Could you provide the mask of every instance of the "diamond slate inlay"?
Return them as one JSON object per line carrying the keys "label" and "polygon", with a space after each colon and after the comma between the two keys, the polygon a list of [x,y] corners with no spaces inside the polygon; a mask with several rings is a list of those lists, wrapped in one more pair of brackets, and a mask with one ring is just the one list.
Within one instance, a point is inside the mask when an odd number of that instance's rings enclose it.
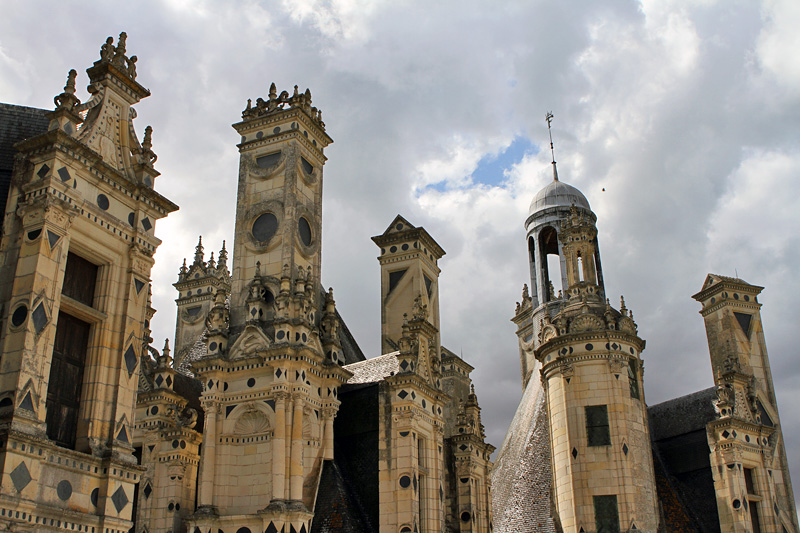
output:
{"label": "diamond slate inlay", "polygon": [[57,172],[62,182],[65,182],[71,179],[71,177],[67,168],[65,167],[61,167]]}
{"label": "diamond slate inlay", "polygon": [[153,228],[151,221],[146,217],[141,221],[143,228],[144,226],[145,231],[149,231]]}
{"label": "diamond slate inlay", "polygon": [[18,492],[20,492],[29,484],[32,479],[28,469],[24,462],[22,462],[11,472],[10,476],[13,483]]}
{"label": "diamond slate inlay", "polygon": [[628,449],[627,444],[623,444],[622,450],[625,455],[627,456],[628,452]]}
{"label": "diamond slate inlay", "polygon": [[41,178],[42,178],[46,177],[50,170],[50,168],[47,164],[43,164],[42,166],[37,173],[37,175]]}
{"label": "diamond slate inlay", "polygon": [[573,448],[572,453],[573,458],[576,459],[578,454],[578,452],[576,448]]}
{"label": "diamond slate inlay", "polygon": [[122,511],[129,502],[128,497],[121,485],[114,493],[111,499],[118,513]]}
{"label": "diamond slate inlay", "polygon": [[144,487],[143,492],[143,493],[146,499],[149,498],[149,497],[152,492],[152,488],[150,484],[149,483]]}
{"label": "diamond slate inlay", "polygon": [[408,395],[408,394],[405,390],[401,390],[398,394],[398,395],[401,399],[405,399]]}
{"label": "diamond slate inlay", "polygon": [[49,230],[47,230],[47,236],[49,244],[51,249],[57,244],[60,239],[59,235]]}
{"label": "diamond slate inlay", "polygon": [[25,409],[32,412],[35,412],[34,406],[32,400],[31,393],[32,392],[28,391],[19,406],[21,409]]}
{"label": "diamond slate inlay", "polygon": [[135,288],[138,295],[138,293],[140,293],[145,284],[144,282],[138,279],[134,279]]}
{"label": "diamond slate inlay", "polygon": [[132,375],[137,365],[137,360],[138,358],[132,344],[130,345],[124,353],[124,357],[127,370],[130,376]]}
{"label": "diamond slate inlay", "polygon": [[34,328],[37,334],[42,332],[48,321],[48,316],[43,303],[39,303],[39,305],[35,309],[32,314]]}

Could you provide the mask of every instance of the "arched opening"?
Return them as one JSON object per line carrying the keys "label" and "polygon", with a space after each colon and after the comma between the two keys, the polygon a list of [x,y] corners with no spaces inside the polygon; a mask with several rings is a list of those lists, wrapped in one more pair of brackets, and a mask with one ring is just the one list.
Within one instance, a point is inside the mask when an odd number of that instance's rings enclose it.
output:
{"label": "arched opening", "polygon": [[561,266],[559,251],[558,238],[556,230],[550,226],[546,226],[539,232],[539,252],[541,261],[540,271],[541,275],[538,277],[542,303],[556,299],[558,294],[562,289]]}
{"label": "arched opening", "polygon": [[533,237],[529,235],[528,239],[529,257],[530,278],[533,286],[530,289],[531,292],[532,304],[534,308],[538,307],[539,303],[537,285],[537,277],[535,241]]}
{"label": "arched opening", "polygon": [[580,252],[578,252],[577,255],[577,266],[578,282],[582,282],[585,281],[584,270],[583,259]]}

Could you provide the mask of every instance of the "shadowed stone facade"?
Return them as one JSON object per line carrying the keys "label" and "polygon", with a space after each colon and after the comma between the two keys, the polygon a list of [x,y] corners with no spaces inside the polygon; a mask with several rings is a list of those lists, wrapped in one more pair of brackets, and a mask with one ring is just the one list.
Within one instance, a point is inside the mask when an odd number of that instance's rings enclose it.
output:
{"label": "shadowed stone facade", "polygon": [[532,289],[525,285],[513,319],[519,340],[523,397],[496,460],[492,476],[495,530],[502,533],[639,531],[754,532],[798,532],[797,518],[757,299],[762,289],[738,279],[710,274],[695,299],[701,303],[708,339],[715,387],[647,408],[642,381],[644,341],[623,298],[618,309],[612,307],[605,291],[594,214],[582,192],[559,181],[553,161],[554,181],[535,195],[526,224]]}
{"label": "shadowed stone facade", "polygon": [[438,262],[445,252],[427,232],[399,215],[374,242],[381,248],[382,354],[367,360],[337,310],[332,289],[325,290],[321,282],[323,151],[332,141],[308,90],[278,91],[273,83],[266,97],[249,102],[235,128],[241,138],[235,230],[230,267],[226,243],[207,259],[202,239],[178,271],[176,334],[158,350],[151,343],[150,271],[159,241],[154,235],[154,222],[178,208],[152,189],[157,175],[149,126],[140,143],[133,127],[134,105],[150,93],[136,81],[136,57],[126,55],[126,34],[102,44],[99,60],[88,70],[90,99],[84,104],[75,96],[77,72],[72,70],[54,111],[0,105],[0,191],[8,191],[0,255],[2,319],[0,379],[0,529],[12,531],[309,533],[314,532],[491,532],[490,478],[492,446],[486,442],[469,363],[440,345]]}

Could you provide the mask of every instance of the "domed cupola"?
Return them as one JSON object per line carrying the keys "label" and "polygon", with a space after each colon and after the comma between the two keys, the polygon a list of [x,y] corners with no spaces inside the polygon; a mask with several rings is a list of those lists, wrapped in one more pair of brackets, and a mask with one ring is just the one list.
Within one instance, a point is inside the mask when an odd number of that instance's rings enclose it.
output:
{"label": "domed cupola", "polygon": [[[553,172],[553,180],[536,194],[530,206],[530,211],[525,223],[528,244],[531,281],[531,303],[535,316],[546,311],[552,316],[576,284],[591,286],[591,295],[604,302],[605,294],[595,226],[596,216],[592,211],[588,200],[580,190],[559,180],[551,138],[551,148]],[[580,237],[583,241],[578,247],[576,242],[566,247],[575,249],[572,253],[566,253],[564,245],[567,238],[564,233],[576,215],[587,228]],[[548,128],[552,117],[548,114]]]}
{"label": "domed cupola", "polygon": [[536,194],[530,205],[529,215],[533,215],[540,211],[544,210],[551,207],[565,207],[569,208],[571,205],[588,210],[591,209],[588,201],[581,191],[574,187],[558,180],[558,176],[556,174],[554,180]]}

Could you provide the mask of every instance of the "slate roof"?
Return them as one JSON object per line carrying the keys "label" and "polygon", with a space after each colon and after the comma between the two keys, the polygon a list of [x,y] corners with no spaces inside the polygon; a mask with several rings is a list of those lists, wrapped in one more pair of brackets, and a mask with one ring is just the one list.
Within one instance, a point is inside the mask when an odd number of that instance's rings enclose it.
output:
{"label": "slate roof", "polygon": [[705,533],[716,533],[720,531],[716,496],[711,469],[706,429],[706,425],[717,417],[714,405],[717,390],[713,387],[649,407],[648,412],[658,493],[667,531],[693,531]]}
{"label": "slate roof", "polygon": [[397,359],[398,351],[350,364],[344,365],[344,368],[354,374],[352,378],[347,382],[348,385],[366,383],[371,383],[380,381],[393,374],[399,372],[399,363]]}
{"label": "slate roof", "polygon": [[[545,393],[539,379],[530,379],[496,459],[492,474],[493,522],[495,533],[555,533],[556,527],[551,517],[550,487],[551,483],[551,465]],[[538,376],[538,367],[533,375]]]}
{"label": "slate roof", "polygon": [[14,158],[17,152],[13,145],[22,140],[38,135],[47,131],[49,120],[45,117],[49,110],[0,103],[0,201],[4,211],[7,199],[11,176],[14,164]]}
{"label": "slate roof", "polygon": [[344,478],[337,465],[334,461],[324,461],[320,481],[317,500],[314,511],[314,517],[310,531],[312,533],[367,533],[373,531],[364,518],[357,500],[348,488]]}

